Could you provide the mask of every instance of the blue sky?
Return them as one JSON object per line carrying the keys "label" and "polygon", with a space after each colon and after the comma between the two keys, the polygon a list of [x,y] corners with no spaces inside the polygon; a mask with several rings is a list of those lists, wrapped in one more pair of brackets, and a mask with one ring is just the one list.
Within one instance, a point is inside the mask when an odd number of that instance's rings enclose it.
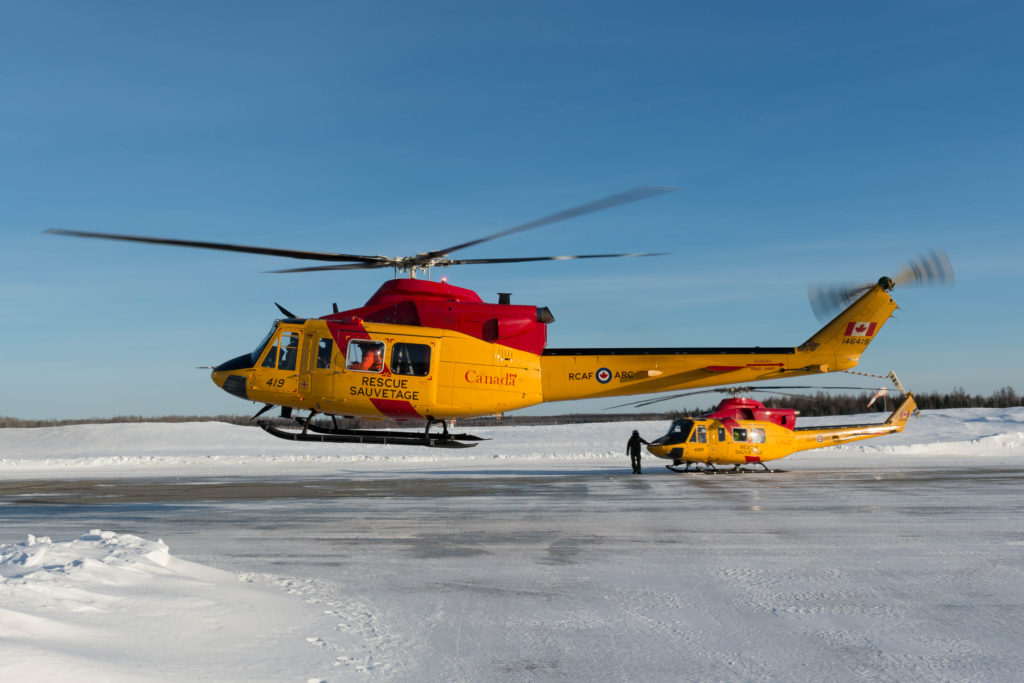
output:
{"label": "blue sky", "polygon": [[[5,3],[0,7],[0,227],[3,237],[0,415],[37,418],[250,412],[254,407],[220,391],[197,366],[216,364],[255,346],[276,316],[275,301],[307,317],[361,304],[390,273],[382,271],[273,275],[263,271],[304,264],[267,257],[75,239],[41,234],[47,228],[118,232],[352,253],[404,255],[455,244],[642,184],[680,185],[678,192],[517,235],[459,252],[467,258],[629,251],[671,251],[661,258],[456,268],[448,279],[495,301],[497,291],[512,291],[514,302],[549,306],[558,320],[549,329],[550,346],[727,346],[800,344],[818,327],[805,298],[809,282],[874,280],[934,245],[946,249],[958,274],[956,288],[897,290],[901,310],[862,358],[861,369],[882,374],[894,368],[911,389],[984,393],[1008,385],[1024,390],[1020,358],[1024,195],[1024,88],[1024,9],[1017,3],[925,2],[900,3],[724,2],[701,8],[684,3],[517,2]],[[599,410],[597,403],[553,405],[558,410]]]}

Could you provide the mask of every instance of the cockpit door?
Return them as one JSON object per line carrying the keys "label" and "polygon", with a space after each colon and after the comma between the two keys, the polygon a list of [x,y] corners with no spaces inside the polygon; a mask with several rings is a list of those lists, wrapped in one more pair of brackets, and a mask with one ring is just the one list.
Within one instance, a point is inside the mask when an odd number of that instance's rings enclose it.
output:
{"label": "cockpit door", "polygon": [[259,372],[254,374],[254,382],[259,390],[285,394],[297,394],[299,387],[299,362],[302,327],[280,324],[260,361]]}
{"label": "cockpit door", "polygon": [[712,452],[710,447],[708,435],[708,428],[707,424],[701,423],[697,423],[691,431],[686,447],[687,459],[694,462],[701,462],[710,461]]}
{"label": "cockpit door", "polygon": [[335,343],[329,331],[325,329],[321,331],[307,331],[304,335],[299,393],[307,405],[316,410],[326,412],[332,409],[334,381],[338,371],[335,367]]}

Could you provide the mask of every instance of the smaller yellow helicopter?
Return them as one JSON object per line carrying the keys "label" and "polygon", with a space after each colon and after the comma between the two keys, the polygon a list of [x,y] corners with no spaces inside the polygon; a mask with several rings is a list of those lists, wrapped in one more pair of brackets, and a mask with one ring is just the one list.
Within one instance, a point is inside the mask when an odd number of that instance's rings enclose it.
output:
{"label": "smaller yellow helicopter", "polygon": [[[795,452],[837,445],[903,431],[910,416],[919,412],[912,392],[905,391],[891,371],[889,377],[904,396],[895,409],[883,423],[811,427],[796,427],[796,410],[768,408],[755,399],[734,397],[722,400],[713,412],[699,417],[674,420],[667,434],[651,442],[646,450],[657,457],[672,460],[671,471],[717,473],[716,465],[733,465],[733,469],[724,472],[757,471],[772,472],[764,462],[781,459]],[[760,390],[765,388],[743,387],[731,391],[735,393]],[[742,467],[759,465],[762,470],[749,470]],[[876,397],[886,394],[886,390],[878,390]]]}

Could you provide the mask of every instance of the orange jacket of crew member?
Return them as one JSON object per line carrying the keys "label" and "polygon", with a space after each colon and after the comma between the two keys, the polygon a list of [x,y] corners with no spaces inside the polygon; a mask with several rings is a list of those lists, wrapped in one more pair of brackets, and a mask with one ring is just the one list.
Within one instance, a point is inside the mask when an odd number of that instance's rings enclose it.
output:
{"label": "orange jacket of crew member", "polygon": [[383,366],[383,360],[379,349],[375,347],[366,348],[357,369],[366,371],[379,372]]}

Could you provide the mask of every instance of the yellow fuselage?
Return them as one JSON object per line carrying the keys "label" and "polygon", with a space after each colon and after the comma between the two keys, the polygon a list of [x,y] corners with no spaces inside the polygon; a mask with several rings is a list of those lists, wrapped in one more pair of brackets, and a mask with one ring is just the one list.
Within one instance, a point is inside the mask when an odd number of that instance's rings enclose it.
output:
{"label": "yellow fuselage", "polygon": [[776,460],[800,451],[838,445],[902,431],[910,415],[917,411],[913,394],[909,394],[884,423],[863,425],[791,429],[769,421],[698,418],[675,421],[669,433],[648,445],[648,451],[658,457],[672,460],[675,464],[694,463],[709,465],[742,465]]}

